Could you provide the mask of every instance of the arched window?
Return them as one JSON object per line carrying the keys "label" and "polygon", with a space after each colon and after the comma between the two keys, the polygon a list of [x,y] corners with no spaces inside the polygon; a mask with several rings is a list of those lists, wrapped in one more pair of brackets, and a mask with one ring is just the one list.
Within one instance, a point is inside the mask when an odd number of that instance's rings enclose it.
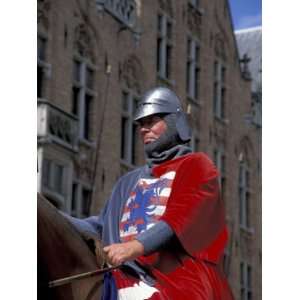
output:
{"label": "arched window", "polygon": [[250,198],[249,177],[249,169],[248,165],[246,161],[241,161],[239,164],[239,182],[238,186],[239,194],[239,219],[240,225],[242,228],[249,229],[250,227]]}
{"label": "arched window", "polygon": [[214,161],[218,170],[220,173],[219,181],[220,185],[222,198],[225,199],[226,185],[226,164],[225,166],[226,160],[225,153],[223,144],[217,148],[215,148],[214,153]]}
{"label": "arched window", "polygon": [[214,63],[214,73],[213,94],[213,108],[214,116],[217,118],[221,119],[225,119],[225,113],[226,91],[226,69],[225,65],[223,61],[219,59],[216,59]]}
{"label": "arched window", "polygon": [[143,84],[145,81],[143,67],[139,59],[135,55],[130,55],[124,62],[120,67],[120,76],[122,83],[121,110],[121,161],[130,167],[136,165],[138,160],[138,139],[138,124],[134,121],[134,117],[140,96],[143,90]]}
{"label": "arched window", "polygon": [[48,39],[49,23],[49,19],[50,1],[43,1],[39,0],[37,4],[38,8],[37,13],[38,15],[37,20],[38,24],[37,47],[37,98],[45,98],[45,89],[46,81],[50,76],[51,69],[51,65],[47,62],[48,58],[47,57]]}
{"label": "arched window", "polygon": [[200,44],[198,40],[194,37],[193,36],[189,36],[187,40],[187,53],[186,76],[186,88],[189,99],[190,98],[193,100],[198,100],[199,98],[200,73]]}
{"label": "arched window", "polygon": [[79,136],[81,140],[92,141],[92,123],[94,100],[96,95],[94,82],[95,80],[95,61],[93,53],[93,45],[87,29],[85,25],[82,24],[77,27],[75,31],[73,67],[72,103],[71,112],[79,118]]}
{"label": "arched window", "polygon": [[157,73],[159,77],[163,79],[170,80],[172,76],[172,67],[173,45],[174,25],[172,19],[173,14],[173,10],[171,1],[167,0],[160,0],[159,2],[160,8],[160,12],[158,13],[157,24]]}
{"label": "arched window", "polygon": [[221,34],[217,33],[214,38],[215,42],[215,59],[213,67],[213,110],[214,116],[218,119],[224,120],[226,117],[226,110],[227,86],[228,82],[227,77],[227,60],[226,45]]}

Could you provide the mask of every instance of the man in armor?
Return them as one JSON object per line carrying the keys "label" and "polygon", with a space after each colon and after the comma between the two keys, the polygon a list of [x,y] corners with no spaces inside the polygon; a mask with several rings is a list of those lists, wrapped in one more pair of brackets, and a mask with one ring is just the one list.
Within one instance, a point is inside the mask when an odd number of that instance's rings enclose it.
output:
{"label": "man in armor", "polygon": [[121,266],[105,276],[103,299],[155,299],[226,300],[234,299],[222,270],[221,263],[228,236],[228,232],[225,222],[224,205],[220,197],[218,182],[218,172],[212,161],[203,153],[193,153],[187,145],[190,139],[190,129],[179,99],[174,92],[167,88],[159,87],[150,90],[143,97],[137,110],[135,119],[139,124],[141,137],[144,145],[146,164],[122,176],[115,185],[110,198],[99,216],[81,220],[70,217],[71,222],[82,232],[94,234],[105,244],[104,249],[109,265]]}

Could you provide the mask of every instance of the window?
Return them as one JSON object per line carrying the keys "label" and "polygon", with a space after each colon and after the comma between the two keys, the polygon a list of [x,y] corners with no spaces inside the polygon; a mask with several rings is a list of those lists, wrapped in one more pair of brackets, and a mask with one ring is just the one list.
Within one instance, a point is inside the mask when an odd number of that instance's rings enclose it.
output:
{"label": "window", "polygon": [[226,88],[226,84],[225,86],[226,78],[226,69],[224,65],[218,61],[215,61],[214,66],[214,75],[213,96],[213,109],[215,117],[219,118],[220,119],[225,119],[225,110]]}
{"label": "window", "polygon": [[81,207],[81,216],[84,217],[88,217],[90,213],[91,198],[92,194],[90,189],[82,187],[84,188],[82,188]]}
{"label": "window", "polygon": [[77,210],[78,212],[78,192],[79,186],[78,188],[78,183],[74,182],[73,182],[72,186],[72,190],[71,207],[71,215],[75,217],[79,216],[78,215]]}
{"label": "window", "polygon": [[240,162],[239,171],[239,212],[240,226],[244,228],[250,228],[249,215],[250,207],[250,199],[249,178],[249,171],[246,162]]}
{"label": "window", "polygon": [[72,105],[71,112],[79,118],[79,134],[80,138],[86,140],[91,141],[92,139],[91,132],[93,101],[96,94],[93,89],[94,83],[94,66],[85,59],[81,57],[76,57],[73,62],[73,76],[72,99]]}
{"label": "window", "polygon": [[170,20],[167,16],[163,15],[158,15],[158,26],[157,31],[158,29],[157,46],[157,71],[160,77],[167,79],[171,79],[171,68],[172,46],[172,24]]}
{"label": "window", "polygon": [[224,198],[225,194],[226,183],[225,168],[225,156],[223,148],[219,148],[221,149],[216,149],[214,152],[214,159],[216,166],[220,173],[219,182],[221,190],[221,193]]}
{"label": "window", "polygon": [[92,197],[92,192],[89,186],[85,184],[78,181],[74,181],[72,187],[72,194],[71,211],[71,215],[75,217],[84,218],[89,216],[90,214],[90,208]]}
{"label": "window", "polygon": [[252,298],[252,267],[248,264],[244,262],[241,262],[240,267],[240,291],[241,295],[240,299],[243,300],[251,300]]}
{"label": "window", "polygon": [[59,163],[52,161],[53,160],[44,159],[43,164],[42,181],[43,185],[46,189],[59,195],[64,196],[65,192],[64,184],[65,172],[65,166]]}
{"label": "window", "polygon": [[121,159],[130,164],[133,165],[136,163],[136,147],[138,131],[138,127],[137,123],[133,120],[135,112],[138,102],[138,98],[134,96],[131,92],[123,91],[122,96],[122,104],[121,137]]}
{"label": "window", "polygon": [[44,97],[45,89],[45,81],[47,73],[50,69],[50,65],[46,62],[46,39],[40,36],[38,36],[37,41],[38,46],[37,51],[37,96],[38,98],[42,98]]}
{"label": "window", "polygon": [[186,81],[186,85],[188,96],[192,98],[193,99],[198,99],[199,95],[199,89],[200,61],[199,63],[200,49],[199,44],[194,39],[190,38],[188,38],[187,45],[187,63],[186,74],[187,76]]}

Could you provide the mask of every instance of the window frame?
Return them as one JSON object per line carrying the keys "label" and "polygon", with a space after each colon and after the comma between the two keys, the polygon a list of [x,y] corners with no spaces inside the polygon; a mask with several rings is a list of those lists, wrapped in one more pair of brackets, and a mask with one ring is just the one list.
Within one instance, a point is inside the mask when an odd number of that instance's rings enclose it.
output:
{"label": "window frame", "polygon": [[[50,78],[51,74],[51,66],[52,65],[47,62],[47,48],[48,40],[47,35],[38,32],[37,37],[37,68],[41,70],[40,73],[39,72],[39,70],[37,70],[37,98],[40,99],[45,99],[45,80]],[[44,48],[43,53],[44,51],[44,57],[40,57],[39,53],[40,51],[39,44],[39,40],[41,40],[44,44]],[[42,76],[39,80],[39,74]],[[39,83],[40,81],[40,85],[39,87]]]}
{"label": "window frame", "polygon": [[[187,51],[186,62],[186,90],[188,98],[189,98],[198,102],[198,101],[200,97],[200,78],[201,66],[200,62],[201,52],[201,44],[198,38],[195,37],[188,33],[187,38],[187,42],[186,46]],[[190,47],[188,46],[191,45]]]}
{"label": "window frame", "polygon": [[[93,195],[91,185],[85,182],[75,178],[72,182],[72,189],[71,202],[70,209],[69,213],[74,217],[83,218],[87,217],[90,215],[90,211],[88,214],[84,214],[83,211],[83,190],[86,190],[90,192],[90,198],[89,205],[93,204],[92,203],[92,199]],[[75,196],[74,193],[73,186],[76,185],[76,186]],[[74,202],[75,203],[75,207],[74,211],[72,208]]]}
{"label": "window frame", "polygon": [[[253,280],[252,272],[253,274],[252,266],[244,261],[241,261],[240,264],[240,290],[241,300],[249,300],[253,299],[252,294],[253,296],[252,285],[252,278]],[[249,298],[249,294],[251,295]]]}
{"label": "window frame", "polygon": [[[172,64],[173,48],[173,44],[172,39],[173,41],[174,27],[173,29],[174,23],[172,18],[163,12],[159,12],[157,16],[157,46],[156,44],[157,50],[157,58],[156,70],[158,77],[168,81],[172,80]],[[168,25],[170,25],[170,34],[168,34]],[[162,24],[159,26],[161,20]],[[168,51],[170,52],[168,56]],[[160,44],[159,42],[160,39]]]}
{"label": "window frame", "polygon": [[240,161],[242,162],[239,162],[239,169],[238,186],[239,208],[239,223],[240,227],[246,230],[251,230],[250,217],[250,212],[251,208],[250,207],[251,191],[249,182],[250,174],[248,163],[244,161]]}
{"label": "window frame", "polygon": [[[225,103],[226,105],[227,91],[226,78],[227,72],[227,68],[225,64],[222,60],[218,59],[215,59],[214,63],[213,74],[214,81],[213,82],[213,111],[214,117],[221,120],[225,120],[226,118],[226,108]],[[216,67],[217,64],[217,69]]]}
{"label": "window frame", "polygon": [[[42,165],[41,172],[42,179],[41,183],[42,189],[42,193],[49,196],[56,201],[59,207],[62,208],[66,207],[68,199],[68,181],[70,174],[70,165],[66,162],[51,157],[45,156],[42,161]],[[62,168],[62,175],[61,186],[62,190],[58,191],[54,186],[55,180],[58,177],[54,175],[55,166],[58,166]],[[49,163],[47,174],[48,179],[45,183],[46,162]]]}
{"label": "window frame", "polygon": [[[91,127],[92,122],[91,118],[90,113],[86,114],[87,104],[87,96],[89,99],[92,108],[95,101],[96,96],[97,98],[97,93],[94,88],[89,87],[87,83],[87,73],[89,69],[93,74],[93,84],[95,87],[95,82],[96,66],[91,62],[89,58],[84,57],[76,53],[73,57],[72,64],[73,62],[72,76],[71,109],[71,114],[75,115],[78,119],[79,131],[79,137],[80,141],[84,141],[88,144],[93,142],[92,132]],[[74,73],[74,67],[77,62],[79,65],[79,81],[75,78]],[[78,114],[74,113],[74,91],[76,88],[78,91],[77,98],[76,100],[77,104],[76,110]],[[89,129],[87,132],[86,124],[89,123]]]}
{"label": "window frame", "polygon": [[219,181],[220,191],[223,199],[225,198],[226,188],[226,157],[225,152],[223,147],[219,147],[214,149],[214,160],[217,168],[220,174],[219,179],[218,177]]}
{"label": "window frame", "polygon": [[[127,88],[123,88],[121,94],[121,134],[121,139],[120,156],[121,162],[128,166],[132,167],[136,166],[135,155],[135,149],[137,142],[136,140],[134,144],[135,135],[138,131],[138,123],[134,119],[135,110],[137,107],[140,97],[133,91]],[[123,135],[123,119],[126,119],[128,123],[127,134]],[[128,105],[127,110],[124,110],[123,105],[123,98],[126,93],[127,97],[127,103]],[[123,146],[126,149],[123,152]]]}

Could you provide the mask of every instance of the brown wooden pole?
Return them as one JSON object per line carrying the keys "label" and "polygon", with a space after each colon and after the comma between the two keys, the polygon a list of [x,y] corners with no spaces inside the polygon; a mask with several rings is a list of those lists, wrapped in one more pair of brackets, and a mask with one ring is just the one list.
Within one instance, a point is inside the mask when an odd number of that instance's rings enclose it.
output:
{"label": "brown wooden pole", "polygon": [[48,283],[48,287],[51,288],[63,285],[68,284],[76,280],[82,279],[104,273],[120,267],[120,265],[117,266],[104,268],[102,269],[96,269],[96,270],[78,274],[51,281]]}

